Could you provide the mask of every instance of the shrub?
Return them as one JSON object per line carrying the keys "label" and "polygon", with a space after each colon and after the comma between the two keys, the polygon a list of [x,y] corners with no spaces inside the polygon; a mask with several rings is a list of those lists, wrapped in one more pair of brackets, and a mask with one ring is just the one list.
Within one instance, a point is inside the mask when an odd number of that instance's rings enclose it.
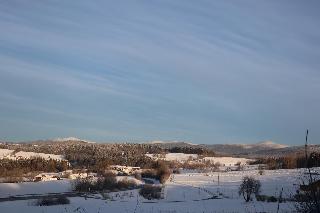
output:
{"label": "shrub", "polygon": [[23,180],[24,180],[22,176],[18,177],[8,177],[4,178],[4,181],[2,182],[11,183],[16,183],[23,182]]}
{"label": "shrub", "polygon": [[[309,188],[308,186],[312,186],[312,183],[308,185],[303,185],[301,186],[306,186],[308,187],[301,187],[300,185],[300,190],[297,190],[297,193],[294,195],[295,207],[298,212],[307,213],[312,212],[310,213],[316,212],[316,213],[320,212],[320,187],[311,187]],[[314,181],[313,183],[317,182],[318,181]]]}
{"label": "shrub", "polygon": [[171,174],[165,173],[163,175],[162,173],[159,177],[159,180],[161,184],[163,184],[169,179],[170,175]]}
{"label": "shrub", "polygon": [[76,180],[73,184],[73,188],[75,191],[82,192],[89,192],[93,187],[93,183],[88,179],[80,179],[80,178]]}
{"label": "shrub", "polygon": [[134,175],[135,178],[139,180],[142,180],[142,176],[140,172],[135,172]]}
{"label": "shrub", "polygon": [[263,202],[267,200],[268,198],[268,196],[264,195],[256,195],[257,202],[258,201],[262,201]]}
{"label": "shrub", "polygon": [[115,174],[111,173],[107,173],[103,178],[103,184],[102,189],[110,189],[110,190],[114,188],[115,188],[115,187],[117,183],[116,177]]}
{"label": "shrub", "polygon": [[255,179],[252,177],[245,176],[243,179],[241,184],[239,188],[239,195],[243,195],[243,197],[247,203],[248,202],[251,200],[251,195],[253,194],[258,195],[260,191],[261,185],[260,181]]}
{"label": "shrub", "polygon": [[160,199],[161,197],[161,192],[162,188],[159,186],[157,186],[146,184],[140,189],[139,193],[140,195],[149,200],[154,199]]}
{"label": "shrub", "polygon": [[268,197],[267,202],[276,202],[279,200],[275,197],[273,196],[269,196],[271,197]]}
{"label": "shrub", "polygon": [[117,186],[118,189],[131,189],[136,188],[137,185],[135,181],[133,180],[123,179],[125,180],[118,181]]}
{"label": "shrub", "polygon": [[157,171],[154,169],[147,169],[149,170],[144,170],[141,174],[142,178],[149,178],[158,179],[157,175]]}
{"label": "shrub", "polygon": [[128,189],[132,189],[137,187],[137,185],[135,181],[126,179],[118,181],[116,180],[115,176],[109,176],[105,177],[99,177],[97,181],[93,181],[89,179],[79,179],[74,182],[73,188],[75,191],[82,192],[100,191],[109,190],[115,190],[122,189],[120,190]]}
{"label": "shrub", "polygon": [[315,166],[319,166],[320,164],[320,153],[318,153],[312,152],[308,157],[308,128],[306,132],[305,153],[305,158],[301,159],[302,166],[306,166],[308,168],[307,173],[306,175],[302,175],[301,179],[302,181],[302,185],[300,185],[300,190],[297,190],[297,193],[295,197],[296,201],[295,205],[296,209],[298,212],[309,213],[320,213],[320,180],[318,176],[314,176],[314,175],[310,168]]}
{"label": "shrub", "polygon": [[159,180],[162,184],[166,182],[170,176],[170,171],[168,166],[163,162],[158,162],[157,165],[157,169],[156,167],[157,172],[157,176]]}
{"label": "shrub", "polygon": [[180,169],[174,169],[173,172],[173,174],[180,174],[181,173]]}
{"label": "shrub", "polygon": [[256,195],[257,202],[258,201],[266,202],[264,201],[271,202],[277,202],[279,201],[281,203],[285,201],[286,200],[284,200],[280,198],[279,199],[274,196],[262,195]]}
{"label": "shrub", "polygon": [[61,196],[55,197],[44,197],[37,200],[36,205],[39,206],[44,206],[61,205],[70,204],[70,201],[66,196],[62,195]]}
{"label": "shrub", "polygon": [[161,161],[157,161],[154,166],[154,169],[152,169],[146,170],[141,173],[141,176],[144,178],[151,178],[159,180],[162,184],[166,182],[170,176],[171,173],[169,168],[166,164],[165,162]]}

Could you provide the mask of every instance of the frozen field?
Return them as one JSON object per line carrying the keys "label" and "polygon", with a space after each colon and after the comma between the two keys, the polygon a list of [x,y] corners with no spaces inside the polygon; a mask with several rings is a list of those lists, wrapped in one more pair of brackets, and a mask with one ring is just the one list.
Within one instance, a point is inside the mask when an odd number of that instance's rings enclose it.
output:
{"label": "frozen field", "polygon": [[[138,195],[138,190],[110,193],[108,199],[104,200],[100,194],[92,195],[91,198],[75,197],[69,198],[71,204],[45,207],[34,206],[35,200],[12,201],[0,202],[0,212],[12,213],[19,212],[31,213],[68,212],[94,213],[103,212],[114,212],[118,213],[137,212],[150,213],[148,212],[161,213],[192,213],[203,212],[207,213],[218,212],[276,212],[277,207],[277,203],[260,202],[254,201],[247,203],[238,195],[237,190],[241,180],[244,175],[249,175],[254,176],[262,182],[262,190],[261,194],[278,196],[281,188],[284,188],[284,197],[289,197],[295,190],[299,181],[297,177],[305,170],[276,170],[270,171],[266,170],[264,175],[258,175],[258,171],[244,171],[221,173],[189,173],[173,175],[170,181],[166,185],[163,191],[164,199],[160,200],[147,200]],[[31,183],[9,184],[0,184],[0,194],[2,198],[10,194],[21,194],[59,192],[64,192],[70,190],[69,183],[65,181],[55,181],[51,182]],[[280,204],[280,212],[294,212],[293,203],[288,202]],[[214,195],[218,195],[219,199],[210,199]]]}
{"label": "frozen field", "polygon": [[[186,173],[182,175],[173,175],[173,182],[179,184],[184,184],[199,187],[205,188],[213,192],[222,192],[225,196],[232,197],[237,197],[237,190],[241,182],[242,177],[246,176],[252,176],[261,181],[262,185],[261,194],[278,196],[279,193],[282,187],[283,189],[283,195],[288,197],[296,191],[299,178],[298,178],[303,170],[291,169],[293,170],[265,170],[263,175],[259,175],[257,170],[245,171],[222,172],[204,173]],[[219,177],[219,183],[217,182]]]}
{"label": "frozen field", "polygon": [[0,198],[12,196],[18,196],[25,195],[38,194],[57,193],[70,192],[71,190],[71,181],[67,180],[60,180],[58,181],[54,181],[36,182],[14,183],[0,183]]}
{"label": "frozen field", "polygon": [[[168,153],[164,155],[150,154],[146,154],[146,156],[150,157],[157,160],[158,159],[166,160],[169,161],[173,161],[184,162],[188,160],[198,160],[199,156],[196,154],[175,153],[174,153]],[[244,158],[226,157],[205,157],[201,160],[209,161],[213,163],[219,163],[222,165],[228,166],[232,166],[238,163],[239,162],[243,165],[248,164],[246,163],[252,160]]]}

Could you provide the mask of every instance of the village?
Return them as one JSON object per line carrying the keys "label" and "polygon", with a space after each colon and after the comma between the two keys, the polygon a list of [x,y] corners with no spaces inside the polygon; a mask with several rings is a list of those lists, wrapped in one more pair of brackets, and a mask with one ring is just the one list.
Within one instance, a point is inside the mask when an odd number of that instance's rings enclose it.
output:
{"label": "village", "polygon": [[[67,170],[62,172],[56,173],[41,173],[35,176],[33,180],[34,182],[43,181],[49,181],[56,180],[69,179],[73,180],[80,179],[93,179],[97,177],[97,173],[87,172],[87,168],[82,170]],[[140,167],[123,166],[117,165],[111,165],[108,170],[117,176],[130,176],[135,174],[136,173],[141,173],[141,171]]]}

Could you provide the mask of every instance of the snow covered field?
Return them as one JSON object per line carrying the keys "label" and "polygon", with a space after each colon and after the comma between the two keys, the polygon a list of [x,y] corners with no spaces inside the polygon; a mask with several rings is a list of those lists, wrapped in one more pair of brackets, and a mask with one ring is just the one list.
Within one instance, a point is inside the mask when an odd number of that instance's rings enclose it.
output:
{"label": "snow covered field", "polygon": [[157,159],[161,159],[169,161],[180,161],[178,162],[187,161],[189,159],[197,159],[198,157],[198,155],[197,154],[193,154],[177,153],[168,153],[163,156],[158,154],[146,154],[146,156],[150,157],[157,160]]}
{"label": "snow covered field", "polygon": [[265,173],[263,175],[259,175],[257,170],[253,170],[249,171],[239,171],[216,173],[218,172],[205,174],[197,173],[188,173],[181,175],[173,175],[173,182],[179,184],[191,185],[191,186],[204,188],[214,193],[222,193],[224,197],[235,198],[239,198],[237,190],[241,182],[241,179],[245,176],[252,176],[262,182],[261,194],[265,195],[274,196],[278,197],[281,190],[283,187],[283,197],[289,198],[297,189],[299,183],[299,178],[302,170],[265,170]]}
{"label": "snow covered field", "polygon": [[221,165],[228,166],[233,166],[239,163],[241,163],[241,165],[246,165],[249,161],[253,161],[251,159],[243,158],[226,157],[205,157],[204,159],[205,161],[209,161],[213,163],[217,163],[218,161]]}
{"label": "snow covered field", "polygon": [[[175,153],[168,153],[164,155],[158,154],[146,154],[147,156],[152,158],[156,160],[159,159],[161,159],[169,161],[173,161],[184,162],[188,160],[198,160],[199,155],[195,154]],[[247,164],[251,159],[242,158],[228,157],[205,157],[201,160],[209,161],[213,163],[219,163],[222,165],[229,166],[233,166],[239,162],[243,165]]]}
{"label": "snow covered field", "polygon": [[69,180],[54,180],[56,181],[35,182],[13,183],[0,183],[0,198],[12,196],[18,196],[25,195],[38,194],[57,193],[70,192],[71,190],[71,181]]}
{"label": "snow covered field", "polygon": [[[12,213],[19,212],[45,213],[56,212],[86,212],[90,213],[107,212],[115,212],[119,213],[136,212],[146,213],[150,212],[159,213],[167,213],[226,212],[275,212],[277,208],[277,203],[260,202],[254,201],[247,203],[238,195],[237,191],[243,176],[250,175],[260,180],[262,184],[262,189],[261,194],[279,196],[279,191],[283,188],[283,196],[288,197],[295,192],[297,187],[299,174],[305,170],[266,170],[264,175],[259,175],[257,171],[243,171],[216,173],[194,173],[174,174],[163,190],[164,199],[160,200],[147,200],[138,195],[138,190],[109,193],[109,199],[103,199],[101,195],[93,195],[92,198],[76,197],[71,197],[69,205],[63,205],[44,207],[34,206],[35,200],[12,201],[0,202],[0,212]],[[53,181],[51,182],[25,183],[13,184],[0,184],[0,197],[5,197],[9,195],[24,194],[44,194],[52,192],[64,192],[72,190],[68,181]],[[294,212],[293,203],[290,202],[280,203],[280,212]],[[217,195],[219,199],[211,199],[213,195]]]}
{"label": "snow covered field", "polygon": [[[73,212],[80,213],[92,213],[90,212],[99,213],[105,212],[116,213],[127,213],[131,212],[144,213],[195,213],[203,212],[218,213],[222,212],[227,213],[246,212],[250,213],[259,212],[275,212],[277,208],[277,203],[253,203],[245,204],[242,200],[232,199],[234,200],[228,199],[207,200],[199,201],[196,200],[192,201],[180,201],[182,202],[162,200],[153,202],[143,199],[139,196],[137,200],[137,191],[133,191],[132,197],[130,196],[130,192],[123,192],[113,196],[114,200],[104,200],[96,198],[71,197],[69,205],[47,206],[34,206],[35,201],[31,200],[27,201],[16,201],[0,203],[0,208],[1,212],[12,213],[20,212],[31,213],[69,213]],[[283,210],[279,212],[292,212],[292,208],[286,204],[281,204],[280,208]]]}

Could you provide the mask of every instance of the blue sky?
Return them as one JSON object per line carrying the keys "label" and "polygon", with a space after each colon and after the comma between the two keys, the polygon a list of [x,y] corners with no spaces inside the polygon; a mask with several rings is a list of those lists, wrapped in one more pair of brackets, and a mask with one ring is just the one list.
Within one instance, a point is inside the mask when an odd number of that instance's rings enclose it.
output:
{"label": "blue sky", "polygon": [[319,1],[269,0],[253,1],[210,1],[167,0],[117,1],[25,1],[5,0],[0,2],[0,134],[2,140],[18,141],[73,136],[96,141],[127,141],[174,140],[198,143],[253,143],[264,140],[293,145],[303,143],[306,128],[310,129],[310,143],[319,143],[320,135],[320,28]]}

